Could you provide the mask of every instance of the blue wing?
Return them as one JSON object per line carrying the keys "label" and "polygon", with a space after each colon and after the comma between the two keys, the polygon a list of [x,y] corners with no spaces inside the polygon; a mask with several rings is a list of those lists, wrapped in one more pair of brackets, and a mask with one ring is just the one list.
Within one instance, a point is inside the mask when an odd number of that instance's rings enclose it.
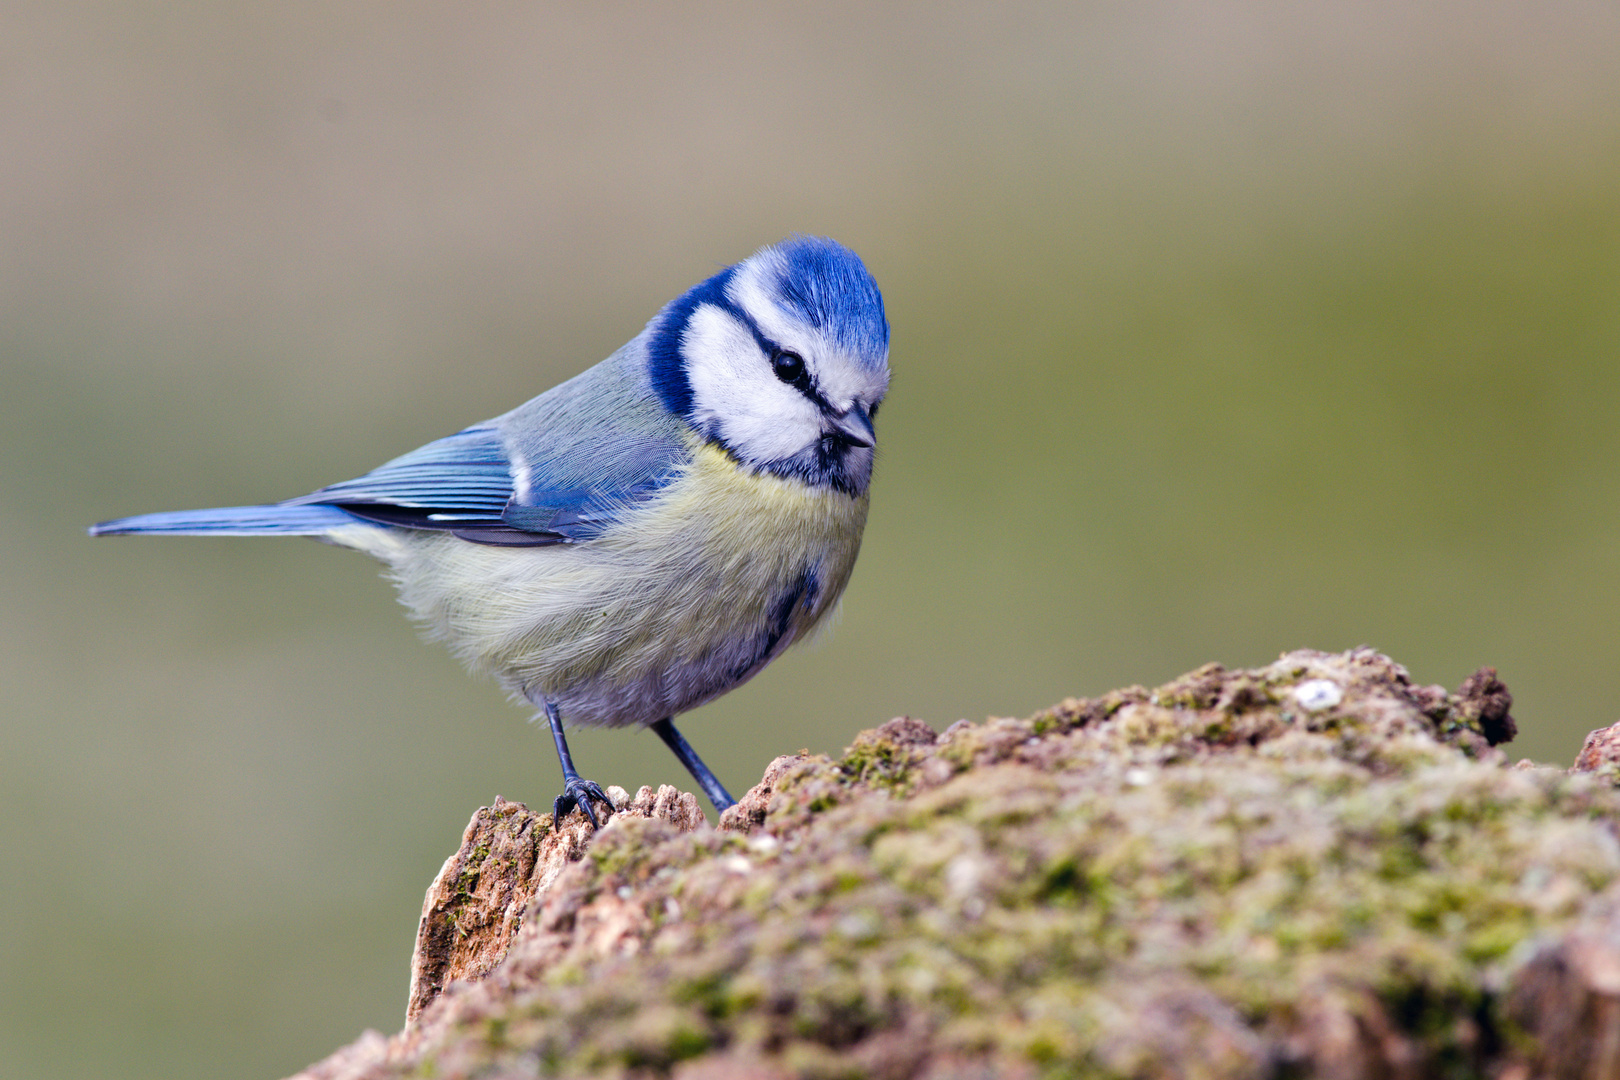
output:
{"label": "blue wing", "polygon": [[91,535],[146,533],[225,535],[320,535],[358,520],[408,529],[447,531],[472,542],[508,546],[531,546],[586,541],[599,534],[627,506],[658,490],[687,455],[677,422],[661,409],[640,372],[634,351],[629,349],[503,416],[423,446],[364,475],[279,504],[144,515],[93,525]]}
{"label": "blue wing", "polygon": [[308,495],[288,501],[288,505],[386,505],[498,520],[512,492],[511,470],[499,432],[489,425],[478,425],[426,445],[390,461],[360,477],[324,487]]}
{"label": "blue wing", "polygon": [[[429,444],[389,462],[367,474],[279,504],[150,514],[98,524],[91,529],[92,535],[151,533],[206,535],[320,535],[358,520],[418,529],[512,531],[501,516],[512,491],[511,471],[497,430],[481,424]],[[571,539],[560,533],[523,533],[520,543],[556,543]]]}
{"label": "blue wing", "polygon": [[514,528],[502,517],[513,490],[512,472],[499,430],[490,424],[481,424],[436,441],[390,461],[363,476],[326,487],[281,505],[288,507],[330,506],[367,521],[399,527],[469,533],[468,539],[503,542],[493,538],[506,533],[516,534],[508,542],[535,544],[565,542],[569,536],[544,530],[525,531]]}

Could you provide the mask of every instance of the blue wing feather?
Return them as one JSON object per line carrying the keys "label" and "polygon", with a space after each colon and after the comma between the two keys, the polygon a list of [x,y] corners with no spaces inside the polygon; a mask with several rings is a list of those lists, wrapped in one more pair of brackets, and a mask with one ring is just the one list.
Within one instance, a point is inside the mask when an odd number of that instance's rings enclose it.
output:
{"label": "blue wing feather", "polygon": [[324,487],[306,496],[289,501],[289,505],[325,504],[332,505],[356,505],[375,504],[415,509],[428,509],[477,514],[497,519],[512,493],[511,469],[498,431],[488,425],[479,425],[428,444],[388,462],[361,477]]}
{"label": "blue wing feather", "polygon": [[[689,458],[687,424],[667,411],[654,390],[647,369],[647,349],[645,332],[601,363],[489,423],[503,435],[507,452],[516,463],[511,497],[501,514],[503,525],[512,530],[559,536],[571,542],[589,540],[618,518],[625,508],[659,491]],[[514,541],[467,535],[485,543]]]}
{"label": "blue wing feather", "polygon": [[358,521],[409,529],[447,531],[479,544],[526,546],[585,541],[599,534],[625,507],[661,488],[687,454],[679,422],[663,409],[646,375],[644,343],[639,337],[614,356],[505,415],[418,448],[360,476],[275,505],[145,515],[93,526],[92,535],[140,532],[257,535],[318,535]]}

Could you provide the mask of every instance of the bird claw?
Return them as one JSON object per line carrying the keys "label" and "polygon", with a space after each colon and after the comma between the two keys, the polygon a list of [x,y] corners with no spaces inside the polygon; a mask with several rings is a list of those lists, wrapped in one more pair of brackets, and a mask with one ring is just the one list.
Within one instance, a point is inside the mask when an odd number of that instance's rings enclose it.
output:
{"label": "bird claw", "polygon": [[610,814],[614,809],[612,802],[600,786],[595,783],[576,776],[565,780],[565,792],[554,800],[554,829],[560,829],[561,818],[572,811],[576,806],[583,812],[593,829],[601,827],[590,805],[590,799],[599,800],[607,806]]}

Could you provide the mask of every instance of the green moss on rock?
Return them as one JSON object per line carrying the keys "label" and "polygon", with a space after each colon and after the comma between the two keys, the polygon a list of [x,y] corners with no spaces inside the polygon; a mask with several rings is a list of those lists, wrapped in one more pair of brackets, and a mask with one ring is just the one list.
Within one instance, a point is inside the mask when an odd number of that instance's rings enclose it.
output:
{"label": "green moss on rock", "polygon": [[1265,668],[1233,673],[1211,664],[1152,692],[1135,687],[1089,701],[1068,700],[1029,719],[955,725],[941,735],[907,718],[861,734],[842,758],[783,758],[718,829],[681,830],[660,819],[618,818],[538,897],[504,964],[485,982],[453,985],[412,1030],[346,1076],[462,1075],[1031,1077],[1471,1076],[1560,1071],[1544,1009],[1572,963],[1553,963],[1573,929],[1620,947],[1602,913],[1617,907],[1619,796],[1603,778],[1507,766],[1495,744],[1513,728],[1505,687],[1483,672],[1456,694],[1412,685],[1403,669],[1373,651],[1292,654]]}

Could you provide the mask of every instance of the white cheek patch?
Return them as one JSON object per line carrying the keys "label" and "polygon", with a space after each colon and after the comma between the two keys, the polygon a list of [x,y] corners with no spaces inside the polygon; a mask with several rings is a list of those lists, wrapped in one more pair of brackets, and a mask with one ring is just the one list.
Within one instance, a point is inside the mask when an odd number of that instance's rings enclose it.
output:
{"label": "white cheek patch", "polygon": [[777,379],[749,329],[722,309],[705,303],[692,312],[682,337],[682,351],[693,396],[693,419],[701,428],[713,432],[745,460],[757,464],[780,460],[796,453],[820,437],[820,419],[815,406],[795,390]]}

